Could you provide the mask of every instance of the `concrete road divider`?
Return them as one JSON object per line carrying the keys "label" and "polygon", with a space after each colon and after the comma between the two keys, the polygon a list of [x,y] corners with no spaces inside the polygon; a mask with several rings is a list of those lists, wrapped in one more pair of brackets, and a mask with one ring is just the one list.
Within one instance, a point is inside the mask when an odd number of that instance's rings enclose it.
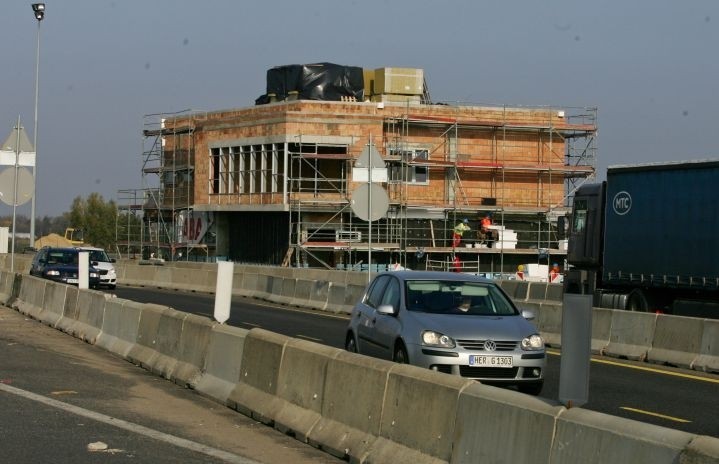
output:
{"label": "concrete road divider", "polygon": [[323,405],[321,419],[311,431],[307,439],[312,446],[320,447],[336,457],[343,459],[351,458],[352,462],[361,462],[379,436],[385,388],[390,370],[398,365],[390,362],[343,351],[339,351],[333,361],[327,366]]}
{"label": "concrete road divider", "polygon": [[171,374],[171,378],[174,382],[187,387],[195,387],[205,366],[207,356],[209,352],[210,341],[213,327],[219,324],[208,318],[187,313],[182,321],[180,342],[177,351],[169,351],[165,354],[176,359],[177,363]]}
{"label": "concrete road divider", "polygon": [[686,368],[693,366],[700,350],[704,324],[702,319],[666,315],[657,318],[655,329],[647,356],[648,361],[662,364],[667,363]]}
{"label": "concrete road divider", "polygon": [[716,464],[719,460],[719,439],[706,436],[696,436],[683,452],[680,461],[681,464]]}
{"label": "concrete road divider", "polygon": [[610,340],[611,326],[613,310],[596,308],[593,308],[592,317],[592,332],[591,349],[592,353],[599,354],[603,353]]}
{"label": "concrete road divider", "polygon": [[17,300],[13,303],[13,307],[17,309],[22,313],[30,316],[52,326],[62,317],[63,312],[62,305],[58,305],[56,301],[52,308],[45,308],[45,290],[50,281],[31,276],[23,276],[20,286]]}
{"label": "concrete road divider", "polygon": [[130,361],[148,370],[152,371],[159,353],[156,349],[161,317],[165,311],[175,311],[169,307],[152,304],[142,304],[140,314],[140,322],[136,342],[132,347],[127,357]]}
{"label": "concrete road divider", "polygon": [[106,301],[113,296],[99,291],[87,290],[78,292],[77,300],[76,319],[70,321],[65,331],[78,338],[94,345],[102,329]]}
{"label": "concrete road divider", "polygon": [[504,280],[500,281],[501,288],[514,300],[519,301],[523,301],[528,298],[529,290],[529,282],[524,281],[512,280]]}
{"label": "concrete road divider", "polygon": [[457,412],[451,462],[455,464],[494,463],[540,463],[547,462],[550,455],[556,420],[566,409],[548,400],[522,394],[515,391],[474,383],[460,393]]}
{"label": "concrete road divider", "polygon": [[529,300],[533,300],[545,301],[547,294],[547,288],[548,284],[539,282],[529,282],[528,297]]}
{"label": "concrete road divider", "polygon": [[279,374],[284,347],[290,338],[261,329],[252,329],[246,337],[242,355],[240,380],[228,398],[228,405],[232,408],[265,424],[273,425],[275,416],[282,403],[277,397],[277,390]]}
{"label": "concrete road divider", "polygon": [[[562,313],[561,306],[555,305],[546,305],[537,303],[539,310],[534,312],[537,316],[534,322],[543,336],[546,345],[553,347],[557,347],[561,346]],[[527,308],[528,303],[521,303],[517,306],[521,308]]]}
{"label": "concrete road divider", "polygon": [[338,351],[337,349],[304,340],[294,339],[289,339],[285,345],[282,357],[282,362],[278,377],[277,397],[285,402],[273,417],[275,428],[284,433],[292,432],[294,436],[302,441],[307,442],[309,433],[320,419],[322,411],[328,366]]}
{"label": "concrete road divider", "polygon": [[384,398],[380,430],[380,438],[385,440],[377,440],[369,451],[367,459],[372,462],[395,462],[394,457],[401,456],[408,458],[407,462],[431,462],[435,459],[449,462],[452,454],[452,441],[455,434],[455,415],[458,405],[460,393],[475,382],[458,376],[452,376],[407,365],[399,365],[390,371]]}
{"label": "concrete road divider", "polygon": [[304,279],[297,279],[295,286],[294,297],[290,300],[288,304],[299,307],[306,307],[309,305],[310,297],[312,290],[315,281],[308,280]]}
{"label": "concrete road divider", "polygon": [[330,283],[326,281],[316,280],[318,281],[313,281],[311,290],[310,291],[310,297],[308,303],[308,307],[314,309],[323,310],[327,307],[327,303],[329,298],[330,287]]}
{"label": "concrete road divider", "polygon": [[631,360],[644,361],[650,348],[653,339],[657,315],[652,313],[644,313],[624,311],[613,311],[612,318],[609,343],[604,349],[604,354],[616,357],[624,357]]}
{"label": "concrete road divider", "polygon": [[224,405],[228,405],[228,398],[240,379],[240,361],[243,357],[244,344],[248,331],[244,329],[216,324],[212,326],[204,368],[194,387],[203,394],[216,400]]}
{"label": "concrete road divider", "polygon": [[634,464],[679,463],[683,451],[695,437],[695,435],[675,430],[573,407],[558,416],[556,428],[556,435],[553,442],[550,463],[555,464],[571,464],[630,463]]}
{"label": "concrete road divider", "polygon": [[102,324],[102,329],[96,341],[97,345],[124,358],[129,358],[129,353],[135,345],[138,337],[141,315],[144,304],[116,298],[106,301],[104,317]]}
{"label": "concrete road divider", "polygon": [[169,380],[173,380],[173,373],[179,362],[177,354],[179,354],[184,320],[189,314],[175,310],[171,308],[166,308],[160,312],[156,335],[154,341],[153,346],[148,348],[154,348],[155,353],[147,362],[151,371]]}
{"label": "concrete road divider", "polygon": [[702,370],[708,372],[719,373],[719,320],[713,320],[705,319],[703,322],[703,329],[699,354],[694,363],[693,368]]}

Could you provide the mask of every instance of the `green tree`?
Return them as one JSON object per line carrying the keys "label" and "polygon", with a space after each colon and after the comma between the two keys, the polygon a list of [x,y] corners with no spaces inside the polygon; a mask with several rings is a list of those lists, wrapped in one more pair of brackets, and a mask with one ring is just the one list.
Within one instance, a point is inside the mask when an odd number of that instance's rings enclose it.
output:
{"label": "green tree", "polygon": [[69,217],[69,226],[77,229],[81,229],[83,233],[83,239],[85,243],[111,250],[115,241],[115,227],[117,210],[115,202],[111,200],[107,204],[100,193],[91,193],[87,198],[77,197],[73,200]]}

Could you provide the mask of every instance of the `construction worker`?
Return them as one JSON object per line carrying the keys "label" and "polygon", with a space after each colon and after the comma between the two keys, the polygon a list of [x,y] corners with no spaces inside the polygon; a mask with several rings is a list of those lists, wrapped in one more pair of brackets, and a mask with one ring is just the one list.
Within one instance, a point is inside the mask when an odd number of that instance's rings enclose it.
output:
{"label": "construction worker", "polygon": [[524,266],[520,264],[519,266],[518,264],[516,275],[517,280],[524,280]]}
{"label": "construction worker", "polygon": [[490,227],[493,225],[491,214],[487,213],[481,221],[481,225],[480,229],[483,240],[487,242],[489,248],[493,242],[497,241],[498,237],[498,232]]}
{"label": "construction worker", "polygon": [[464,232],[471,230],[468,224],[469,222],[466,217],[462,222],[458,223],[453,230],[453,242],[452,246],[455,248],[459,246]]}
{"label": "construction worker", "polygon": [[559,277],[561,273],[558,263],[553,263],[552,267],[550,271],[549,276],[550,283],[552,283],[559,282]]}

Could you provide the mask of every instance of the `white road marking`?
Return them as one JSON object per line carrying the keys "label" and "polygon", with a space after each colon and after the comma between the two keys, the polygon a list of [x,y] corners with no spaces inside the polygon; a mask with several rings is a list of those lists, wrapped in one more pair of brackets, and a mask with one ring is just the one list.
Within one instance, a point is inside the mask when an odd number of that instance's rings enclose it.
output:
{"label": "white road marking", "polygon": [[260,464],[259,462],[199,443],[171,435],[136,424],[62,402],[5,384],[0,383],[0,391],[15,395],[81,416],[154,439],[171,445],[207,455],[230,463],[245,464]]}

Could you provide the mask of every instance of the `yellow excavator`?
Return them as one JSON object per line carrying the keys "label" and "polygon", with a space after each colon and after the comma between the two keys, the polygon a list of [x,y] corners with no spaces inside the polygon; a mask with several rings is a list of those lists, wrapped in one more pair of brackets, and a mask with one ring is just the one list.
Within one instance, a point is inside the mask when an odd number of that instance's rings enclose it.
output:
{"label": "yellow excavator", "polygon": [[66,228],[64,238],[70,242],[74,246],[79,246],[84,245],[83,237],[83,233],[82,229]]}

